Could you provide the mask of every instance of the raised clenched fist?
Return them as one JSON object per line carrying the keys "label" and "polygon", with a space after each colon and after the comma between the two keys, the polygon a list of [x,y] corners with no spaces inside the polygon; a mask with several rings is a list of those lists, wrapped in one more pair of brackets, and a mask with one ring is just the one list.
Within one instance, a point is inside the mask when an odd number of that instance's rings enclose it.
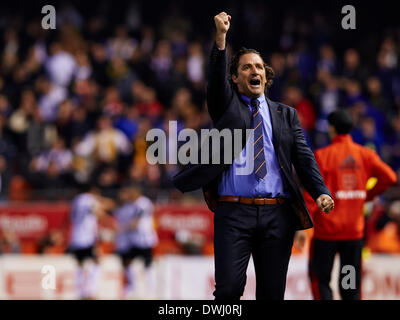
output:
{"label": "raised clenched fist", "polygon": [[216,25],[217,33],[222,33],[226,34],[229,29],[230,25],[231,16],[224,12],[222,12],[220,13],[214,17],[215,25]]}

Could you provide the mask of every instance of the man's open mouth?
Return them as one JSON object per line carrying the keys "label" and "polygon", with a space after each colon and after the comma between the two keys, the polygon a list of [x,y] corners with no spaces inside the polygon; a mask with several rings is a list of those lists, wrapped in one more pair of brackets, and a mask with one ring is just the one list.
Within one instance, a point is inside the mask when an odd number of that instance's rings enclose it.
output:
{"label": "man's open mouth", "polygon": [[251,79],[253,80],[249,80],[251,81],[249,82],[251,86],[259,86],[261,82],[259,79]]}

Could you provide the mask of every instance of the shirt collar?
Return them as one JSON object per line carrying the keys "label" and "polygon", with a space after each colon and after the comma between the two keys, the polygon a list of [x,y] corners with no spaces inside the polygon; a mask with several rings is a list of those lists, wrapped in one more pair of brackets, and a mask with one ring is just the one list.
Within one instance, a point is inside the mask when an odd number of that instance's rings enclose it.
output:
{"label": "shirt collar", "polygon": [[[260,102],[258,103],[260,103],[259,108],[262,108],[263,104],[266,103],[265,94],[262,94],[261,96],[256,99]],[[250,108],[251,105],[250,104],[250,101],[253,99],[249,97],[242,94],[240,94],[240,96]]]}
{"label": "shirt collar", "polygon": [[332,143],[343,142],[352,142],[353,140],[350,134],[338,134],[340,135],[336,135],[332,140]]}

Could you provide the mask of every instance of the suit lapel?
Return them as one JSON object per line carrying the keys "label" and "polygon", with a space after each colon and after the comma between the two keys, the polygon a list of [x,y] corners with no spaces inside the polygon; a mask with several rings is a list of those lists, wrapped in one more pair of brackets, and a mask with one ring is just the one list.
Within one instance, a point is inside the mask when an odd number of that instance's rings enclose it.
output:
{"label": "suit lapel", "polygon": [[273,134],[273,142],[275,147],[279,145],[280,137],[281,137],[282,119],[282,110],[281,106],[277,103],[267,98],[266,98],[268,105],[271,117],[271,122]]}

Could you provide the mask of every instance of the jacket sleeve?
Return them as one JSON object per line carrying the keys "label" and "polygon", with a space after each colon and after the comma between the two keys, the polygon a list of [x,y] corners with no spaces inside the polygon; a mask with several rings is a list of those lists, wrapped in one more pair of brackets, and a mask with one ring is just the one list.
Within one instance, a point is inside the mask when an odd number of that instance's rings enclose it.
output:
{"label": "jacket sleeve", "polygon": [[[307,207],[312,218],[314,219],[315,215],[320,211],[319,207],[307,191],[304,191],[303,194],[304,199]],[[315,159],[320,169],[320,172],[323,179],[324,179],[325,175],[324,171],[323,170],[323,162],[320,156],[319,157],[319,153],[318,149],[315,153]]]}
{"label": "jacket sleeve", "polygon": [[215,124],[226,110],[233,96],[233,91],[231,88],[227,78],[227,54],[226,49],[220,50],[214,42],[214,44],[211,53],[208,69],[207,96],[208,113]]}
{"label": "jacket sleeve", "polygon": [[315,201],[321,194],[326,194],[332,197],[332,196],[329,190],[326,186],[324,182],[314,155],[312,151],[307,144],[298,118],[296,110],[292,108],[291,111],[291,123],[294,136],[294,140],[292,154],[292,163],[300,180],[304,187]]}
{"label": "jacket sleeve", "polygon": [[308,210],[313,221],[316,215],[320,210],[317,204],[306,190],[304,190],[303,193],[303,197]]}
{"label": "jacket sleeve", "polygon": [[367,201],[372,200],[376,196],[382,193],[391,186],[396,183],[397,179],[396,173],[392,170],[390,166],[389,166],[381,160],[376,152],[372,150],[368,150],[367,156],[366,163],[368,163],[370,167],[370,176],[377,178],[377,182],[373,188],[367,191]]}

